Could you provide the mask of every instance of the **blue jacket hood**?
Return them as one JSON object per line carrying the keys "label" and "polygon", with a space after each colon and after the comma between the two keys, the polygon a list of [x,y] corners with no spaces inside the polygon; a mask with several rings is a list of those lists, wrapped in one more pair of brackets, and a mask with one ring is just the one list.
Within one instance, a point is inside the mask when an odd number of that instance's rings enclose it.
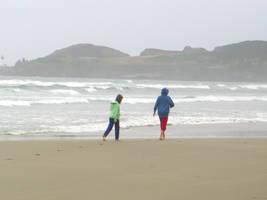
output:
{"label": "blue jacket hood", "polygon": [[161,91],[161,95],[163,96],[167,96],[169,91],[167,88],[163,88]]}
{"label": "blue jacket hood", "polygon": [[158,109],[158,113],[159,117],[168,117],[168,116],[170,109],[170,108],[174,107],[174,104],[171,98],[172,97],[167,96],[169,91],[168,90],[167,88],[163,88],[161,91],[161,96],[158,96],[157,100],[154,107],[154,114]]}

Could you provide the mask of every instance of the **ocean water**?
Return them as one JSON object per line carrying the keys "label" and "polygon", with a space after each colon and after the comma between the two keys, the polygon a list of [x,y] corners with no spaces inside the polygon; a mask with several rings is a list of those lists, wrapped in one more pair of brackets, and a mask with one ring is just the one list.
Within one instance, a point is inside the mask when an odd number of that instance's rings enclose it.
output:
{"label": "ocean water", "polygon": [[152,117],[154,104],[157,98],[160,94],[161,88],[166,87],[169,89],[169,94],[175,103],[175,107],[171,111],[169,118],[169,125],[193,124],[209,124],[236,123],[249,122],[253,123],[260,122],[267,122],[267,83],[236,83],[214,82],[192,82],[170,81],[146,80],[118,80],[96,79],[60,78],[16,77],[6,77],[0,76],[0,139],[16,137],[17,138],[63,137],[94,138],[99,137],[107,127],[109,112],[109,102],[115,99],[116,95],[121,93],[124,97],[121,107],[121,126],[122,130],[134,127],[155,126],[159,126],[159,121],[157,117]]}

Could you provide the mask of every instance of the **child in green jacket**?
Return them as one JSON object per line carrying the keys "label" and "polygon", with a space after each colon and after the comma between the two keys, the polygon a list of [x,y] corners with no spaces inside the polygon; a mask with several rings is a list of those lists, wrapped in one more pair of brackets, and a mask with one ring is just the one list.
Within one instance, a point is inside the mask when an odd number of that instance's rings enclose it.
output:
{"label": "child in green jacket", "polygon": [[105,142],[106,138],[112,129],[114,124],[115,124],[115,140],[118,141],[119,139],[119,131],[120,127],[119,127],[120,109],[120,104],[123,98],[123,96],[119,94],[118,96],[117,94],[116,100],[111,102],[110,110],[110,114],[109,123],[107,128],[105,132],[102,137]]}

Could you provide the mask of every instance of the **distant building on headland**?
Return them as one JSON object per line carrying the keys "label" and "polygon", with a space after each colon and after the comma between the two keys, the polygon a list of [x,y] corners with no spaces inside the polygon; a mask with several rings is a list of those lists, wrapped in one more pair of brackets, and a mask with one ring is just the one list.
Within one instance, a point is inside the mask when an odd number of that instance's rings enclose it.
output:
{"label": "distant building on headland", "polygon": [[0,68],[2,66],[6,66],[5,60],[3,55],[2,57],[1,55],[0,60]]}

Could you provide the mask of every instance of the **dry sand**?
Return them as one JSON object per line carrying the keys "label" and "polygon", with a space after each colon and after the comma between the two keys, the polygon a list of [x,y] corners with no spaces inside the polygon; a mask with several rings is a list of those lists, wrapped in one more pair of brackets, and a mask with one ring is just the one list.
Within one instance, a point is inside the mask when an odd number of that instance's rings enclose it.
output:
{"label": "dry sand", "polygon": [[34,141],[0,142],[0,197],[4,200],[79,200],[90,199],[94,200],[101,199],[121,199],[125,200],[134,199],[161,199],[169,200],[174,199],[189,200],[232,200],[267,199],[267,139],[176,139],[163,141],[153,140],[123,140],[117,143],[111,139],[107,142],[87,140],[77,141]]}

